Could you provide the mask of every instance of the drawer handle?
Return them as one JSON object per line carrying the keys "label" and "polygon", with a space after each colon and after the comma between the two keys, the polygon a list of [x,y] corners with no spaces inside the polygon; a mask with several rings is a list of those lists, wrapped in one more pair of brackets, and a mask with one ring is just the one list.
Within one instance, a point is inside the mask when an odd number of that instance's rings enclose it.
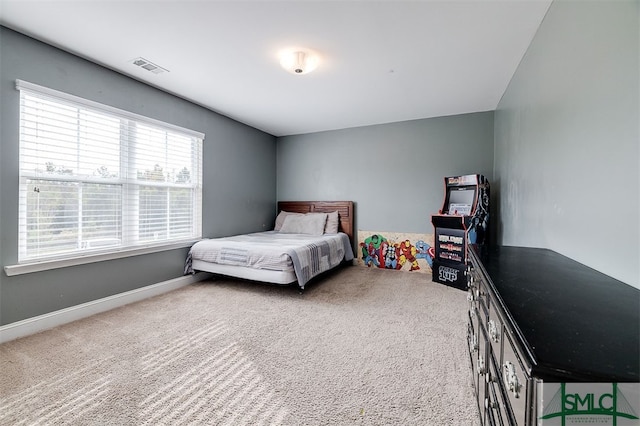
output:
{"label": "drawer handle", "polygon": [[488,322],[488,326],[489,332],[491,339],[494,343],[498,343],[500,338],[500,332],[497,327],[495,322],[493,320],[489,320]]}
{"label": "drawer handle", "polygon": [[485,399],[485,408],[490,409],[497,409],[498,407],[498,403],[494,401],[491,401],[488,397],[486,398]]}
{"label": "drawer handle", "polygon": [[484,375],[486,372],[485,362],[483,357],[481,355],[478,359],[478,365],[477,370],[479,375]]}
{"label": "drawer handle", "polygon": [[507,389],[513,393],[515,398],[519,398],[520,390],[522,386],[516,374],[514,365],[508,361],[504,365],[504,379]]}
{"label": "drawer handle", "polygon": [[475,299],[472,291],[470,290],[467,295],[467,298],[469,310],[472,316],[475,315],[476,303],[477,303]]}

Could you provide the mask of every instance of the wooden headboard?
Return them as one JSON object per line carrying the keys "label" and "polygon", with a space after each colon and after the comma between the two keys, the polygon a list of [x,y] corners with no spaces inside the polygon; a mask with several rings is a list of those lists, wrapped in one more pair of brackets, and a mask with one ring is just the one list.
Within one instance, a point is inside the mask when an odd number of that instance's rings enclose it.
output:
{"label": "wooden headboard", "polygon": [[354,239],[354,232],[353,201],[278,201],[278,212],[283,211],[302,213],[316,212],[327,213],[338,211],[339,217],[339,231],[348,235],[353,245]]}

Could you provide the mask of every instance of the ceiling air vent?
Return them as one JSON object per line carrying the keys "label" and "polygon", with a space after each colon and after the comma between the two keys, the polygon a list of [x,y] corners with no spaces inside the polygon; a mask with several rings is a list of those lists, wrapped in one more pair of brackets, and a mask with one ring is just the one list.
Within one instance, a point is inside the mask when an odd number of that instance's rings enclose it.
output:
{"label": "ceiling air vent", "polygon": [[165,72],[169,72],[168,70],[157,65],[141,57],[140,57],[133,59],[131,62],[135,65],[145,69],[153,73],[158,74]]}

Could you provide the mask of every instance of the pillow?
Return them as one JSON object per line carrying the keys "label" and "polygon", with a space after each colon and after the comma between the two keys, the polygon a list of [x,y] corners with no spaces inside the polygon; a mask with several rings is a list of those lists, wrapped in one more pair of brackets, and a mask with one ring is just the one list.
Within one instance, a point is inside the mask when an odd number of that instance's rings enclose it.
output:
{"label": "pillow", "polygon": [[327,214],[327,219],[324,231],[324,233],[329,234],[334,234],[338,233],[339,225],[339,216],[337,211],[336,211]]}
{"label": "pillow", "polygon": [[283,223],[280,232],[285,233],[307,234],[314,235],[323,235],[325,226],[327,219],[327,213],[310,213],[302,215],[286,215]]}
{"label": "pillow", "polygon": [[284,211],[281,211],[276,218],[275,223],[274,230],[279,231],[281,228],[284,222],[286,216],[291,215],[295,215],[302,216],[305,214],[301,213],[296,213]]}

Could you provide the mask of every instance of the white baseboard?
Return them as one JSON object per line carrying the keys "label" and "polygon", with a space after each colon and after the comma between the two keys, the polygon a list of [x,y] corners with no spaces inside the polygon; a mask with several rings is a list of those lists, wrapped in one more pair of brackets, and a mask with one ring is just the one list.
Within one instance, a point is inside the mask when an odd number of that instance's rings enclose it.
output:
{"label": "white baseboard", "polygon": [[144,287],[82,304],[74,306],[2,326],[0,326],[0,343],[2,343],[29,335],[84,318],[122,306],[177,289],[208,278],[211,274],[203,273],[195,273],[197,274],[180,277]]}

